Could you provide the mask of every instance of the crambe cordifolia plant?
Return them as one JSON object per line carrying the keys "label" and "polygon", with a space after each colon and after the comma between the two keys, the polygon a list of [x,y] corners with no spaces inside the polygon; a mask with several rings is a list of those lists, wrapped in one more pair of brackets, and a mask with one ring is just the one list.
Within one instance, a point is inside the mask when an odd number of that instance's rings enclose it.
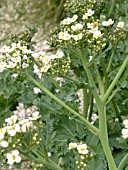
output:
{"label": "crambe cordifolia plant", "polygon": [[[1,97],[3,113],[2,123],[0,131],[1,165],[8,166],[17,166],[26,161],[30,161],[30,169],[48,169],[55,170],[68,169],[107,170],[120,170],[127,169],[127,165],[128,156],[127,152],[128,132],[128,121],[127,116],[128,102],[127,98],[128,72],[128,60],[127,49],[120,50],[122,43],[126,41],[126,26],[124,22],[113,15],[113,4],[109,11],[107,16],[105,16],[106,2],[92,0],[80,1],[67,1],[65,7],[67,14],[66,18],[60,22],[60,26],[54,29],[48,43],[53,49],[53,53],[47,54],[43,51],[35,52],[30,39],[31,32],[27,30],[20,35],[13,36],[9,44],[3,46],[0,50],[0,63],[1,81],[5,86],[1,93]],[[82,90],[82,102],[79,98],[79,91]]]}

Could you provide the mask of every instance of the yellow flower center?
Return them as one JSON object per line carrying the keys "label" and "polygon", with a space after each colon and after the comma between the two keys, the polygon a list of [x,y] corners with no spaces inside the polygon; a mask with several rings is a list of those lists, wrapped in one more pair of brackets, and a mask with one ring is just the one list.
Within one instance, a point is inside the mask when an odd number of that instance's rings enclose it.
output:
{"label": "yellow flower center", "polygon": [[16,156],[14,155],[12,155],[12,160],[15,160],[16,158]]}
{"label": "yellow flower center", "polygon": [[81,148],[81,151],[84,151],[85,149],[86,148]]}

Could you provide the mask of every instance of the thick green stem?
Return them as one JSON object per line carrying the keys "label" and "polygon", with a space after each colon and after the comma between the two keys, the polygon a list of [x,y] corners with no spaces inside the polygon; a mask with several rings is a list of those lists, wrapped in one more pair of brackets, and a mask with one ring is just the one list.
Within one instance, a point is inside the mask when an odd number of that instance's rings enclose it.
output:
{"label": "thick green stem", "polygon": [[84,88],[83,91],[83,114],[82,114],[84,118],[87,118],[88,111],[89,101],[89,96],[90,98],[89,91],[88,93],[86,88]]}
{"label": "thick green stem", "polygon": [[117,170],[117,168],[114,160],[110,149],[108,140],[107,125],[106,116],[105,107],[104,107],[102,102],[101,99],[100,99],[96,88],[95,85],[90,69],[88,69],[87,64],[86,58],[83,56],[81,56],[83,64],[83,66],[85,70],[88,77],[88,79],[90,84],[93,88],[91,89],[93,94],[96,101],[97,106],[99,115],[99,124],[100,136],[100,140],[104,150],[107,160],[109,168],[109,170]]}
{"label": "thick green stem", "polygon": [[110,69],[112,62],[115,50],[114,49],[110,57],[109,63],[107,69],[107,74],[110,70]]}
{"label": "thick green stem", "polygon": [[103,105],[105,103],[111,93],[115,86],[120,77],[128,64],[128,55],[127,57],[123,63],[121,67],[113,81],[107,90],[105,94],[102,98]]}
{"label": "thick green stem", "polygon": [[94,66],[96,70],[97,82],[98,82],[101,96],[101,98],[104,94],[104,88],[103,83],[101,79],[100,72],[99,74],[98,68],[96,63],[94,63]]}
{"label": "thick green stem", "polygon": [[118,170],[123,170],[125,166],[125,165],[128,161],[128,154],[126,154],[122,160],[119,165]]}
{"label": "thick green stem", "polygon": [[90,100],[90,104],[89,117],[89,121],[91,121],[91,118],[93,110],[93,104],[94,106],[93,99],[93,95],[91,94]]}
{"label": "thick green stem", "polygon": [[71,113],[82,121],[90,130],[90,132],[91,130],[94,134],[99,135],[99,129],[97,128],[89,122],[79,114],[71,108],[58,98],[49,91],[42,85],[39,83],[34,79],[27,73],[25,73],[29,79],[30,80],[43,91],[57,102],[65,108]]}
{"label": "thick green stem", "polygon": [[[100,59],[102,68],[106,82],[106,87],[107,89],[110,84],[109,78],[107,72],[106,66],[105,65],[104,58],[102,58]],[[119,119],[120,123],[122,122],[122,119],[120,115],[120,112],[114,99],[113,97],[111,100],[111,103],[116,114],[118,119]],[[102,95],[102,97],[103,97],[103,96]]]}

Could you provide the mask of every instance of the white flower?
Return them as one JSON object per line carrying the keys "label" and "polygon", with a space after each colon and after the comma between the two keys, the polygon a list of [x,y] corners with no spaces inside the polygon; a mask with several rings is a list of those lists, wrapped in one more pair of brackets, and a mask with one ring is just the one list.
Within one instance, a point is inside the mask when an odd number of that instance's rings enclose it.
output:
{"label": "white flower", "polygon": [[34,64],[34,73],[39,73],[40,71],[37,65]]}
{"label": "white flower", "polygon": [[28,118],[31,120],[36,120],[40,118],[39,112],[38,111],[34,111],[36,112],[32,113],[32,116]]}
{"label": "white flower", "polygon": [[125,128],[128,128],[128,119],[125,119],[123,122],[123,123],[125,126]]}
{"label": "white flower", "polygon": [[21,127],[21,131],[24,132],[28,131],[27,130],[27,126],[26,125],[22,125]]}
{"label": "white flower", "polygon": [[96,114],[92,114],[91,118],[92,120],[91,124],[92,122],[92,125],[95,121],[96,123],[96,120],[100,117]]}
{"label": "white flower", "polygon": [[94,27],[93,28],[93,23],[87,23],[87,28],[93,29]]}
{"label": "white flower", "polygon": [[6,45],[4,45],[0,50],[1,53],[6,53],[10,52],[10,47],[9,47]]}
{"label": "white flower", "polygon": [[14,58],[12,56],[11,60],[16,63],[17,63],[21,61],[21,57],[19,56],[18,56]]}
{"label": "white flower", "polygon": [[32,56],[35,60],[39,60],[40,55],[38,54],[40,53],[33,53]]}
{"label": "white flower", "polygon": [[39,88],[35,87],[34,86],[33,90],[35,94],[41,93],[41,90]]}
{"label": "white flower", "polygon": [[94,11],[90,9],[87,11],[87,15],[90,16],[92,16],[94,13]]}
{"label": "white flower", "polygon": [[89,62],[92,60],[93,56],[89,56]]}
{"label": "white flower", "polygon": [[45,65],[41,68],[41,72],[47,72],[50,67],[50,65]]}
{"label": "white flower", "polygon": [[52,156],[51,152],[48,152],[48,157],[51,157]]}
{"label": "white flower", "polygon": [[15,150],[10,153],[7,153],[8,164],[12,165],[16,162],[17,163],[21,162],[21,157],[19,155],[19,151]]}
{"label": "white flower", "polygon": [[85,13],[82,18],[83,20],[88,19],[88,15],[89,14]]}
{"label": "white flower", "polygon": [[20,55],[20,51],[18,50],[16,51],[12,54],[14,57],[15,57]]}
{"label": "white flower", "polygon": [[8,65],[5,67],[9,68],[12,68],[16,67],[16,63],[9,61]]}
{"label": "white flower", "polygon": [[71,35],[66,31],[64,32],[60,32],[59,35],[59,39],[65,40],[69,40],[71,37]]}
{"label": "white flower", "polygon": [[6,132],[6,128],[0,128],[0,135],[3,134],[7,133]]}
{"label": "white flower", "polygon": [[17,78],[18,76],[19,75],[15,73],[11,75],[13,76],[11,77]]}
{"label": "white flower", "polygon": [[100,30],[97,30],[97,31],[93,33],[93,37],[97,39],[100,38],[103,34],[102,35]]}
{"label": "white flower", "polygon": [[6,141],[2,141],[1,140],[0,145],[4,148],[8,147],[8,142]]}
{"label": "white flower", "polygon": [[22,66],[22,68],[27,68],[29,65],[27,63],[23,63]]}
{"label": "white flower", "polygon": [[27,46],[23,46],[19,48],[22,50],[23,54],[27,54],[28,52]]}
{"label": "white flower", "polygon": [[122,136],[125,140],[126,139],[128,138],[128,129],[124,129],[126,128],[122,129]]}
{"label": "white flower", "polygon": [[75,41],[77,41],[81,39],[82,39],[83,36],[81,32],[80,34],[71,36],[73,37]]}
{"label": "white flower", "polygon": [[0,140],[4,139],[4,134],[0,134]]}
{"label": "white flower", "polygon": [[107,21],[103,21],[102,24],[104,26],[109,26],[109,22]]}
{"label": "white flower", "polygon": [[26,125],[26,127],[29,121],[29,119],[24,119],[20,121],[19,120],[19,124],[24,125]]}
{"label": "white flower", "polygon": [[124,27],[124,22],[118,22],[117,27],[122,28]]}
{"label": "white flower", "polygon": [[24,104],[23,103],[19,103],[17,107],[17,109],[18,110],[14,111],[14,115],[17,115],[18,119],[19,120],[24,119],[26,114],[26,109],[25,111]]}
{"label": "white flower", "polygon": [[7,126],[7,133],[11,136],[15,136],[17,132],[20,132],[20,125],[19,124],[15,124],[11,126]]}
{"label": "white flower", "polygon": [[114,21],[115,20],[110,19],[108,20],[109,24],[109,25],[113,25]]}
{"label": "white flower", "polygon": [[59,49],[58,48],[56,55],[57,57],[55,58],[60,58],[64,57],[64,53]]}
{"label": "white flower", "polygon": [[72,19],[71,17],[71,22],[74,22],[78,19],[78,15],[74,14],[76,15],[73,15]]}
{"label": "white flower", "polygon": [[11,46],[15,48],[16,48],[17,44],[16,43],[12,43]]}
{"label": "white flower", "polygon": [[19,42],[16,44],[16,48],[17,46],[20,50],[21,46],[21,42]]}
{"label": "white flower", "polygon": [[50,60],[50,58],[45,56],[44,58],[43,56],[43,62],[44,64],[48,64]]}
{"label": "white flower", "polygon": [[12,125],[15,124],[18,118],[16,115],[12,115],[10,118],[6,118],[5,121],[6,123],[7,121],[8,125]]}
{"label": "white flower", "polygon": [[57,58],[57,55],[53,54],[52,54],[49,56],[50,60],[55,60],[53,59]]}
{"label": "white flower", "polygon": [[21,126],[21,130],[22,132],[26,132],[27,128],[27,126],[28,128],[30,124],[29,119],[24,119],[20,121],[19,124],[23,125]]}
{"label": "white flower", "polygon": [[107,20],[109,21],[103,21],[102,24],[104,26],[109,26],[113,25],[114,21],[111,19]]}
{"label": "white flower", "polygon": [[89,31],[89,32],[94,33],[98,31],[98,27],[96,27],[90,30]]}
{"label": "white flower", "polygon": [[77,149],[80,154],[87,154],[88,152],[87,145],[85,144],[81,144],[77,146]]}
{"label": "white flower", "polygon": [[70,26],[72,27],[70,28],[74,31],[78,31],[83,29],[83,25],[79,23],[75,25]]}
{"label": "white flower", "polygon": [[71,18],[67,17],[69,18],[64,19],[62,22],[63,25],[68,25],[72,22]]}
{"label": "white flower", "polygon": [[6,68],[6,63],[4,62],[0,62],[0,72],[3,72]]}
{"label": "white flower", "polygon": [[24,57],[21,59],[26,60],[28,59],[27,55],[26,55],[21,56]]}
{"label": "white flower", "polygon": [[77,148],[77,143],[71,143],[73,142],[69,143],[69,148],[68,149],[70,150],[76,148]]}
{"label": "white flower", "polygon": [[1,141],[4,137],[5,132],[6,134],[6,129],[4,128],[0,128],[0,139]]}

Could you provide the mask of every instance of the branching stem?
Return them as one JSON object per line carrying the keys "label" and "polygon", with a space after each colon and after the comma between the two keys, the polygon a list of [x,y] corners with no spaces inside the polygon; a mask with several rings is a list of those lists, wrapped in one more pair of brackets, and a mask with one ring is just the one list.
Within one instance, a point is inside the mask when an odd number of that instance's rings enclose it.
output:
{"label": "branching stem", "polygon": [[112,155],[111,150],[109,146],[108,136],[107,127],[106,114],[105,107],[102,102],[98,94],[93,78],[90,70],[87,66],[87,64],[86,57],[84,56],[81,53],[77,55],[80,55],[82,60],[83,66],[86,72],[89,82],[92,87],[91,91],[92,91],[93,94],[96,101],[97,109],[98,107],[99,119],[99,124],[100,136],[100,140],[103,147],[103,149],[105,153],[107,160],[109,168],[109,170],[117,170],[117,169],[114,159]]}
{"label": "branching stem", "polygon": [[105,103],[111,93],[115,86],[117,82],[121,76],[123,72],[128,64],[128,55],[127,57],[124,61],[117,74],[111,84],[107,90],[105,94],[102,98],[102,102]]}
{"label": "branching stem", "polygon": [[33,79],[31,75],[27,73],[25,73],[29,79],[30,80],[38,87],[48,95],[61,105],[65,108],[71,113],[82,121],[90,130],[90,132],[91,130],[94,134],[99,135],[99,129],[97,128],[89,122],[82,116],[71,108],[58,98],[54,95],[42,85],[39,83],[34,79]]}

